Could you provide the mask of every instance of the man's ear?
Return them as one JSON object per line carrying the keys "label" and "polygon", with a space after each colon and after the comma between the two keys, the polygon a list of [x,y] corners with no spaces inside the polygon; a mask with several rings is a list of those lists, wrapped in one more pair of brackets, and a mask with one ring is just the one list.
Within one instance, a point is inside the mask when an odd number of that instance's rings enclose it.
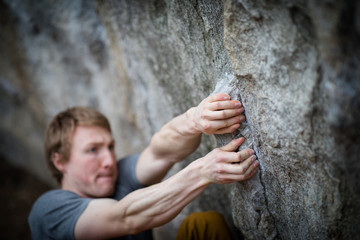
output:
{"label": "man's ear", "polygon": [[61,155],[58,153],[56,152],[52,154],[51,159],[51,160],[56,168],[61,172],[64,173],[66,170],[66,162],[63,161]]}

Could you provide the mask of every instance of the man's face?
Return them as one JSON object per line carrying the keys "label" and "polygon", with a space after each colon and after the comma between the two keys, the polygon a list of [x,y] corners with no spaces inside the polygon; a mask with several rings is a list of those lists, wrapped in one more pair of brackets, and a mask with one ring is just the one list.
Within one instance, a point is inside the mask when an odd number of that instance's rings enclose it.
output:
{"label": "man's face", "polygon": [[83,197],[108,197],[113,193],[117,176],[117,171],[116,156],[114,150],[115,143],[110,133],[106,129],[95,126],[77,126],[74,132],[70,153],[70,157],[68,162],[64,164],[63,178],[62,185],[62,189],[72,191]]}

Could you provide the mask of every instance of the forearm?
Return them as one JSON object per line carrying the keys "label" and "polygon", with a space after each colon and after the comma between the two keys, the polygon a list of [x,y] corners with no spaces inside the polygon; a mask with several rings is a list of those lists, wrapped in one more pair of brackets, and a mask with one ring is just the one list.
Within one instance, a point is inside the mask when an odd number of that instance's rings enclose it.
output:
{"label": "forearm", "polygon": [[120,209],[125,209],[123,214],[128,223],[135,232],[159,226],[168,222],[174,218],[183,208],[195,198],[200,195],[210,182],[200,176],[201,168],[197,161],[196,161],[172,177],[158,184],[134,192],[128,195],[119,202]]}
{"label": "forearm", "polygon": [[153,136],[149,145],[141,154],[136,169],[136,173],[139,180],[143,185],[151,185],[160,182],[167,173],[170,168],[177,162],[184,160],[188,156],[197,149],[201,140],[201,132],[195,130],[189,115],[190,110],[183,114],[174,118],[170,122],[165,125]]}
{"label": "forearm", "polygon": [[197,149],[201,141],[201,131],[197,130],[193,121],[190,115],[193,110],[193,107],[183,114],[178,116],[173,119],[168,123],[161,128],[153,137],[150,144],[151,151],[155,155],[157,159],[166,159],[169,161],[176,162],[180,161],[184,159]]}

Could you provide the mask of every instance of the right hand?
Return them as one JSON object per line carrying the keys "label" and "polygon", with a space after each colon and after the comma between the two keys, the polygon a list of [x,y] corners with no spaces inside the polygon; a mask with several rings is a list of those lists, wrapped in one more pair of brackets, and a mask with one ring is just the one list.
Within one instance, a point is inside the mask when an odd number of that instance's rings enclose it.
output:
{"label": "right hand", "polygon": [[217,148],[212,151],[202,158],[201,159],[203,166],[201,170],[201,174],[208,182],[220,184],[226,184],[239,181],[243,181],[249,179],[258,171],[259,163],[256,159],[253,149],[245,149],[238,152],[233,152],[244,142],[245,138],[239,138],[232,141],[223,147]]}
{"label": "right hand", "polygon": [[189,113],[190,118],[194,124],[196,132],[200,133],[204,133],[208,135],[215,134],[221,134],[230,133],[234,131],[240,127],[241,122],[245,120],[245,116],[243,115],[244,109],[241,103],[237,100],[231,100],[229,94],[219,93],[210,96],[206,98],[196,107],[190,109],[188,113]]}

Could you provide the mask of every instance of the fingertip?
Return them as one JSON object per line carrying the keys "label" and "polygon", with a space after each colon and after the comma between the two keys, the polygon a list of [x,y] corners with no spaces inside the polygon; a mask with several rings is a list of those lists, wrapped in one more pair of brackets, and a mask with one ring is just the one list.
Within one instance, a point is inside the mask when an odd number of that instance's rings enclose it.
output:
{"label": "fingertip", "polygon": [[237,148],[238,147],[245,141],[245,138],[243,137],[238,138],[233,140],[234,146],[235,144]]}
{"label": "fingertip", "polygon": [[230,132],[228,133],[232,133],[233,132],[240,127],[240,123],[238,123],[234,124],[232,127],[231,125]]}
{"label": "fingertip", "polygon": [[223,95],[223,100],[230,100],[230,96],[228,94],[224,94],[226,95]]}
{"label": "fingertip", "polygon": [[242,144],[245,140],[245,138],[244,137],[241,137],[237,139],[242,143],[239,144]]}
{"label": "fingertip", "polygon": [[237,100],[233,100],[233,102],[235,106],[235,107],[239,107],[240,108],[241,107],[242,109],[242,103],[241,102]]}
{"label": "fingertip", "polygon": [[230,100],[230,96],[228,94],[224,93],[219,93],[214,95],[216,101],[217,100]]}
{"label": "fingertip", "polygon": [[243,141],[242,138],[236,138],[238,139],[233,139],[232,142],[233,144],[238,146],[242,144]]}

